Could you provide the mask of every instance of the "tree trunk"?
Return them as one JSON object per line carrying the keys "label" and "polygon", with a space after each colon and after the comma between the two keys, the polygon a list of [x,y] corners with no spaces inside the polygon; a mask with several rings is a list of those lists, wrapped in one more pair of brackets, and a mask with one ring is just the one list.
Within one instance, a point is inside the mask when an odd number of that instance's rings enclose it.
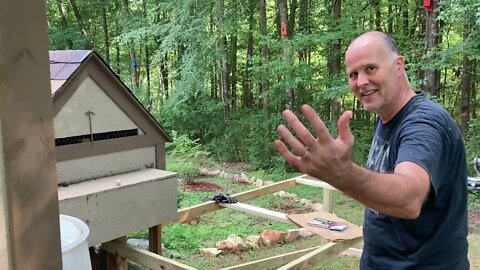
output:
{"label": "tree trunk", "polygon": [[233,23],[233,32],[230,37],[229,56],[228,66],[228,70],[230,73],[229,81],[230,83],[230,95],[231,101],[230,99],[231,112],[235,112],[237,105],[237,85],[238,81],[237,70],[237,52],[238,42],[237,31],[239,24],[237,16],[237,2],[233,1],[231,8],[231,20]]}
{"label": "tree trunk", "polygon": [[478,77],[479,71],[477,70],[478,62],[475,58],[474,60],[473,58],[471,68],[472,72],[471,83],[470,90],[471,88],[471,95],[473,104],[472,109],[472,119],[476,119],[477,118],[476,111],[477,113],[478,103],[476,96],[477,96],[477,91],[476,82],[478,82],[479,81],[477,77]]}
{"label": "tree trunk", "polygon": [[[65,14],[65,7],[61,0],[56,0],[57,7],[61,18],[61,22],[63,29],[67,30],[68,29],[68,25]],[[72,49],[73,47],[73,43],[71,39],[71,38],[68,37],[66,40],[66,49]]]}
{"label": "tree trunk", "polygon": [[230,81],[231,103],[231,108],[232,112],[234,112],[236,108],[237,100],[237,52],[238,40],[237,35],[236,33],[231,36],[230,41],[230,69],[229,67],[230,75]]}
{"label": "tree trunk", "polygon": [[393,32],[393,23],[394,19],[393,10],[393,5],[390,1],[388,4],[388,14],[387,33],[391,35]]}
{"label": "tree trunk", "polygon": [[70,3],[76,19],[78,24],[79,30],[81,34],[85,39],[85,49],[92,49],[92,45],[88,38],[87,31],[83,18],[80,13],[76,3],[76,0],[70,0]]}
{"label": "tree trunk", "polygon": [[[425,17],[426,26],[425,31],[426,51],[427,55],[426,64],[431,64],[434,60],[433,56],[429,55],[430,53],[438,44],[439,27],[437,19],[438,11],[435,6],[433,12],[426,12]],[[430,69],[424,71],[424,75],[425,83],[423,90],[435,96],[440,97],[440,88],[439,90],[440,82],[440,75],[438,70]]]}
{"label": "tree trunk", "polygon": [[217,0],[217,21],[218,25],[217,26],[219,30],[218,37],[218,46],[220,53],[220,59],[219,63],[220,73],[220,81],[222,102],[224,107],[224,115],[225,119],[230,116],[229,99],[229,90],[228,77],[227,54],[227,41],[224,30],[224,15],[225,11],[224,0]]}
{"label": "tree trunk", "polygon": [[290,3],[290,9],[288,26],[287,30],[288,29],[287,33],[289,38],[292,38],[294,34],[296,17],[297,1],[298,0],[291,0]]}
{"label": "tree trunk", "polygon": [[147,101],[147,109],[150,113],[152,109],[151,84],[150,73],[150,55],[149,48],[147,42],[145,42],[145,65],[146,71],[147,85],[146,89]]}
{"label": "tree trunk", "polygon": [[[341,47],[341,40],[339,39],[334,41],[332,45],[332,50],[329,56],[329,64],[328,65],[330,78],[334,78],[338,78],[341,72],[341,54],[342,56]],[[330,117],[332,128],[336,126],[340,115],[341,109],[340,96],[337,96],[331,100],[331,113]],[[332,0],[331,8],[332,12],[332,28],[335,29],[340,22],[341,14],[341,10],[342,0]],[[332,79],[330,81],[332,83]]]}
{"label": "tree trunk", "polygon": [[107,2],[106,0],[102,0],[101,8],[102,18],[102,26],[104,37],[105,61],[109,66],[110,64],[110,57],[109,40],[109,36],[107,20],[107,11],[106,13],[107,6]]}
{"label": "tree trunk", "polygon": [[167,68],[168,59],[168,55],[169,54],[165,53],[164,58],[160,66],[161,79],[163,88],[164,98],[166,101],[169,97],[169,77],[168,79],[169,74],[168,67]]}
{"label": "tree trunk", "polygon": [[373,4],[375,12],[375,29],[378,31],[382,31],[381,24],[381,13],[380,0],[373,0]]}
{"label": "tree trunk", "polygon": [[247,108],[253,108],[252,83],[252,74],[251,70],[253,66],[253,44],[254,40],[253,35],[255,21],[254,23],[254,12],[255,8],[254,1],[250,0],[249,3],[249,22],[247,38],[246,62],[246,67],[244,76],[243,81],[243,89],[244,93],[243,100],[243,106]]}
{"label": "tree trunk", "polygon": [[[130,63],[130,64],[131,86],[133,91],[136,91],[139,87],[139,78],[138,65],[135,47],[130,40],[129,42],[128,40],[127,45],[129,49]],[[130,17],[129,4],[128,0],[123,0],[124,9],[126,17],[128,18]]]}
{"label": "tree trunk", "polygon": [[[259,10],[260,16],[260,33],[263,38],[263,42],[261,52],[263,60],[263,64],[265,65],[269,62],[268,55],[268,47],[266,43],[266,40],[268,36],[267,28],[266,5],[266,0],[260,0]],[[267,94],[269,85],[268,74],[268,70],[264,70],[260,87],[261,88],[262,102],[261,107],[266,108],[268,103],[268,99]]]}
{"label": "tree trunk", "polygon": [[402,6],[402,22],[403,20],[402,30],[404,38],[408,40],[409,35],[410,37],[409,22],[409,8],[408,1],[406,1],[405,5]]}
{"label": "tree trunk", "polygon": [[[307,34],[308,32],[308,1],[310,0],[300,0],[299,22],[299,32],[303,34]],[[303,49],[299,51],[299,61],[306,61],[306,57],[307,51]]]}
{"label": "tree trunk", "polygon": [[[472,61],[469,56],[470,52],[464,52],[463,59],[462,71],[460,87],[461,95],[461,128],[463,135],[467,134],[468,128],[468,121],[470,120],[471,94],[471,89],[470,89],[472,77],[473,69],[472,67],[473,65]],[[463,28],[463,39],[464,43],[468,43],[468,38],[471,31],[471,26],[470,22],[473,16],[467,16],[471,14],[467,11],[465,14]]]}
{"label": "tree trunk", "polygon": [[[291,61],[288,46],[284,43],[289,35],[288,31],[287,10],[287,5],[286,0],[278,0],[279,8],[279,14],[281,26],[281,35],[283,42],[283,59],[287,67],[291,66]],[[294,93],[291,87],[287,86],[286,91],[287,101],[286,99],[285,108],[293,111],[294,107]],[[291,78],[287,75],[284,79],[289,83]]]}
{"label": "tree trunk", "polygon": [[470,92],[471,68],[471,61],[466,54],[463,58],[463,70],[461,78],[460,88],[461,94],[461,129],[463,134],[465,135],[467,131],[470,112]]}

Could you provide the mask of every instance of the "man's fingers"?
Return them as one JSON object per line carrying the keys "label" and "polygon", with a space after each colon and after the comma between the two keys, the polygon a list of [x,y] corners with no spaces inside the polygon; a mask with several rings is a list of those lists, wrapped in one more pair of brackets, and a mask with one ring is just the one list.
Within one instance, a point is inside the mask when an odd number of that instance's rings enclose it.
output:
{"label": "man's fingers", "polygon": [[275,146],[277,150],[278,153],[291,165],[295,167],[297,166],[296,161],[297,163],[297,157],[292,154],[288,149],[286,145],[280,140],[276,140],[275,142]]}
{"label": "man's fingers", "polygon": [[353,135],[350,128],[349,123],[351,119],[353,114],[352,111],[345,111],[340,117],[338,121],[338,125],[339,139],[343,141],[353,143],[354,139]]}
{"label": "man's fingers", "polygon": [[[310,132],[297,117],[293,112],[289,110],[285,110],[282,114],[283,118],[284,118],[303,144],[302,143],[302,147],[307,146],[313,146],[315,143],[315,139]],[[290,141],[286,141],[293,149],[297,154],[303,155],[306,152],[297,145],[292,145]],[[297,148],[294,147],[297,146]]]}
{"label": "man's fingers", "polygon": [[279,134],[283,141],[284,142],[299,156],[301,156],[305,154],[307,150],[304,144],[297,139],[292,134],[284,125],[280,125],[277,129],[278,134]]}
{"label": "man's fingers", "polygon": [[320,118],[314,109],[308,105],[303,105],[301,108],[302,112],[310,123],[317,136],[317,139],[319,143],[327,143],[333,140],[330,133],[324,123]]}

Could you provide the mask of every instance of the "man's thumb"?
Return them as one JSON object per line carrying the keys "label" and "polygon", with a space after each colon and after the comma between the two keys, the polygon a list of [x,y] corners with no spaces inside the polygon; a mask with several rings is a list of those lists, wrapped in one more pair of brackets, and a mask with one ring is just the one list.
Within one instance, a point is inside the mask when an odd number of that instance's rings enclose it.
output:
{"label": "man's thumb", "polygon": [[353,115],[352,111],[345,111],[340,117],[338,121],[338,128],[339,136],[340,140],[347,142],[353,143],[354,139],[353,135],[350,128],[349,123]]}

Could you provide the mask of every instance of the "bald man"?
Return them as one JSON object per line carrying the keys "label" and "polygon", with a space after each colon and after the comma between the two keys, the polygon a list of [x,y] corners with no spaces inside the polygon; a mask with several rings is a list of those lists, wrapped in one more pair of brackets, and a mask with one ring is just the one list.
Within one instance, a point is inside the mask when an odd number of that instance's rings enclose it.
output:
{"label": "bald man", "polygon": [[400,55],[393,39],[381,32],[367,32],[353,40],[346,51],[345,64],[351,90],[366,110],[377,114],[376,130],[371,146],[366,167],[359,166],[352,161],[352,149],[354,138],[348,125],[353,113],[347,110],[339,119],[338,126],[339,135],[335,140],[315,111],[309,105],[303,105],[301,111],[314,130],[313,136],[290,110],[283,111],[283,116],[296,134],[298,139],[282,124],[277,130],[282,139],[275,142],[277,150],[289,164],[308,174],[327,182],[365,205],[364,245],[360,269],[469,269],[467,234],[467,174],[464,144],[460,130],[450,115],[439,105],[427,99],[422,92],[416,92],[411,88],[406,74],[404,58]]}

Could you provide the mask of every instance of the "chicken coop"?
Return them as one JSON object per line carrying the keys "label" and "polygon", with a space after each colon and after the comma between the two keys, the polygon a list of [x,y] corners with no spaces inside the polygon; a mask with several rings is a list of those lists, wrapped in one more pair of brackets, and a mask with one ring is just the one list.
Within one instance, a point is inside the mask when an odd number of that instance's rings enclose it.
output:
{"label": "chicken coop", "polygon": [[90,246],[97,245],[126,235],[133,232],[159,225],[175,218],[177,214],[177,173],[165,171],[165,143],[172,141],[170,137],[126,86],[101,58],[96,52],[88,50],[49,51],[51,87],[53,101],[55,144],[59,205],[60,213],[77,217],[86,223],[91,230],[87,241]]}

